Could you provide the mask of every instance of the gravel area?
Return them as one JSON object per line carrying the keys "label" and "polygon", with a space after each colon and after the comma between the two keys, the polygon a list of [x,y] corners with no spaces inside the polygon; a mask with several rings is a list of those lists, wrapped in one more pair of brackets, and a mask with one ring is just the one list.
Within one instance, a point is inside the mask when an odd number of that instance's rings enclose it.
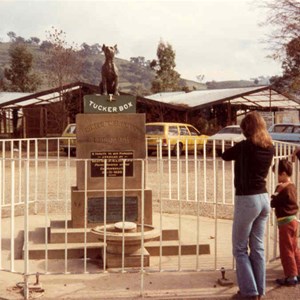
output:
{"label": "gravel area", "polygon": [[[153,211],[158,212],[177,213],[231,219],[232,215],[233,188],[232,183],[232,163],[223,163],[219,158],[215,163],[210,159],[205,161],[200,157],[196,162],[192,159],[178,161],[175,159],[169,160],[165,158],[161,161],[150,158],[145,166],[146,172],[146,189],[152,190]],[[15,208],[14,214],[18,215],[23,213],[24,208],[23,204],[27,196],[30,203],[29,208],[30,212],[47,212],[52,213],[64,211],[70,212],[71,202],[71,187],[76,185],[76,159],[66,160],[63,156],[60,160],[54,159],[46,160],[42,158],[37,162],[31,161],[27,172],[26,161],[16,161],[13,166],[10,161],[5,162],[5,167],[3,177],[3,198],[4,208],[2,212],[2,216],[10,216],[10,202],[20,203]],[[30,188],[26,193],[26,186]]]}

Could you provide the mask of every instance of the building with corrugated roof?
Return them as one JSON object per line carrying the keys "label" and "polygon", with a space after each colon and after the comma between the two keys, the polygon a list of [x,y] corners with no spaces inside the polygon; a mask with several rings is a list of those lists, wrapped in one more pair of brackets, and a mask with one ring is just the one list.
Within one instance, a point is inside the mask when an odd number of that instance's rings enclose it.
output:
{"label": "building with corrugated roof", "polygon": [[[216,127],[222,127],[231,124],[236,124],[239,117],[252,110],[274,113],[278,111],[300,111],[300,105],[296,100],[279,93],[270,86],[205,90],[199,90],[186,93],[182,92],[159,93],[143,97],[137,97],[137,112],[146,114],[146,122],[162,121],[191,123],[201,131],[208,129],[203,126],[209,123]],[[76,114],[83,112],[83,95],[99,93],[98,86],[88,84],[81,82],[76,82],[59,88],[55,88],[35,93],[0,93],[0,132],[2,137],[39,137],[60,136],[66,125],[75,121]]]}

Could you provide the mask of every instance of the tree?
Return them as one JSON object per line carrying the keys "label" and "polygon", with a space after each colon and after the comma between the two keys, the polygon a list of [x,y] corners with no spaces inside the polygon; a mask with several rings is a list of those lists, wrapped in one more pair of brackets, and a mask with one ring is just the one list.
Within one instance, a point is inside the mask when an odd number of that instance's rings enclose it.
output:
{"label": "tree", "polygon": [[23,37],[19,36],[16,37],[14,42],[19,43],[26,43],[26,41]]}
{"label": "tree", "polygon": [[81,47],[80,53],[81,52],[84,56],[88,56],[92,54],[92,52],[91,48],[88,44],[84,42],[85,43],[82,43],[80,47]]}
{"label": "tree", "polygon": [[101,53],[102,51],[102,45],[101,47],[99,43],[96,43],[90,46],[90,47],[93,55],[97,55]]}
{"label": "tree", "polygon": [[8,37],[9,37],[11,42],[14,42],[16,38],[16,33],[12,31],[11,31],[7,33]]}
{"label": "tree", "polygon": [[[57,87],[59,90],[60,98],[59,96],[60,101],[56,105],[48,106],[48,112],[55,116],[53,126],[57,126],[57,130],[62,130],[66,126],[67,120],[66,116],[70,116],[71,112],[76,108],[76,101],[72,101],[72,99],[67,97],[63,99],[63,86],[69,83],[80,80],[82,68],[82,59],[79,51],[76,51],[75,45],[69,45],[66,41],[66,33],[53,27],[52,30],[47,32],[47,37],[50,47],[46,47],[45,51],[46,55],[46,59],[45,72],[50,86]],[[57,111],[63,112],[57,115]]]}
{"label": "tree", "polygon": [[52,43],[48,41],[44,41],[40,44],[40,48],[39,46],[40,50],[47,52],[45,51],[47,51],[52,47]]}
{"label": "tree", "polygon": [[147,61],[146,62],[145,57],[139,56],[137,57],[130,57],[130,61],[131,63],[139,65],[141,67],[148,67],[149,65],[149,61]]}
{"label": "tree", "polygon": [[[74,45],[69,46],[66,40],[66,33],[53,27],[52,26],[52,31],[47,31],[48,37],[47,35],[49,46],[51,43],[51,47],[46,47],[45,51],[47,56],[46,71],[46,76],[50,85],[56,87],[61,87],[66,84],[79,79],[81,71],[82,63],[79,53],[77,53]],[[45,43],[43,42],[41,46]]]}
{"label": "tree", "polygon": [[272,84],[276,87],[282,92],[292,94],[296,96],[300,96],[300,37],[299,37],[292,40],[287,44],[286,49],[285,60],[284,58],[282,65],[283,71],[283,76],[277,77],[272,77]]}
{"label": "tree", "polygon": [[40,41],[41,40],[37,37],[31,37],[30,40],[33,44],[39,45]]}
{"label": "tree", "polygon": [[4,76],[8,83],[4,85],[6,90],[17,92],[32,92],[36,90],[41,83],[41,81],[36,74],[32,73],[31,74],[33,57],[31,53],[29,52],[24,44],[13,44],[10,48],[9,52],[10,58],[10,67],[4,69]]}
{"label": "tree", "polygon": [[284,69],[284,73],[289,76],[296,77],[300,75],[300,35],[299,37],[292,40],[287,44],[286,49],[286,57],[284,61],[283,60],[282,68]]}
{"label": "tree", "polygon": [[269,45],[273,52],[273,58],[280,58],[282,54],[284,54],[286,46],[290,41],[300,36],[300,4],[299,0],[259,0],[259,5],[268,10],[267,11],[266,21],[262,25],[266,26],[270,26],[272,30],[271,34],[267,37],[267,41],[266,41]]}
{"label": "tree", "polygon": [[260,5],[267,9],[267,15],[266,20],[263,25],[272,27],[272,31],[266,41],[273,52],[271,56],[272,58],[282,61],[283,76],[277,76],[270,79],[271,83],[282,92],[286,92],[294,95],[299,94],[300,69],[300,63],[299,59],[300,53],[299,41],[300,37],[300,4],[299,0],[261,0]]}
{"label": "tree", "polygon": [[204,74],[200,74],[196,76],[196,78],[200,83],[204,80],[205,76]]}
{"label": "tree", "polygon": [[179,85],[180,75],[175,69],[176,66],[175,61],[175,53],[171,45],[160,40],[157,50],[157,55],[158,59],[151,62],[150,67],[157,72],[154,80],[152,83],[152,92],[156,93],[160,92],[173,91],[179,90]]}
{"label": "tree", "polygon": [[206,82],[207,89],[217,89],[218,87],[217,82],[214,80],[213,80],[209,82]]}
{"label": "tree", "polygon": [[4,90],[5,90],[4,75],[4,68],[3,70],[0,66],[0,92]]}

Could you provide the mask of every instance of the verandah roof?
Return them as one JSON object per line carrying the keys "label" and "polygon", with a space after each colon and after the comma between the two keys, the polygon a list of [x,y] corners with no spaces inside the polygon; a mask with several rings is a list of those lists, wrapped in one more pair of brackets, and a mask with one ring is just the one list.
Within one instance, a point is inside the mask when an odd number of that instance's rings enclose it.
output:
{"label": "verandah roof", "polygon": [[246,106],[257,107],[258,109],[271,107],[275,107],[283,109],[300,109],[300,104],[296,101],[285,96],[268,86],[261,86],[259,87],[235,88],[225,89],[203,90],[194,91],[187,93],[160,93],[148,96],[146,97],[149,99],[164,103],[176,105],[183,105],[193,109],[199,109],[229,101],[233,105],[242,105]]}
{"label": "verandah roof", "polygon": [[[278,92],[269,86],[261,86],[259,87],[235,88],[224,89],[204,90],[193,91],[188,93],[182,92],[159,93],[143,97],[139,97],[139,101],[150,100],[153,104],[156,102],[170,106],[179,107],[185,107],[186,110],[195,110],[218,104],[225,102],[229,102],[233,105],[239,105],[255,107],[258,109],[274,107],[281,109],[295,109],[300,110],[300,105],[297,101],[286,96]],[[35,105],[44,104],[51,102],[55,102],[60,100],[60,93],[62,93],[74,90],[79,89],[85,86],[95,90],[99,87],[81,82],[71,83],[60,88],[56,88],[34,93],[0,93],[0,108],[18,108]]]}

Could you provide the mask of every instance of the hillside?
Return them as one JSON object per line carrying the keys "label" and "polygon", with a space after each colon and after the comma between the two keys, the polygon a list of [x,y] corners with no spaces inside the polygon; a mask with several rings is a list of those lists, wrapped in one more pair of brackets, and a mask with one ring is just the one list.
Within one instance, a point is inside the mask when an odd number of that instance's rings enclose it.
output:
{"label": "hillside", "polygon": [[[115,61],[119,71],[119,82],[120,90],[127,93],[143,95],[151,94],[151,82],[153,81],[155,74],[151,69],[129,61],[116,57]],[[83,67],[81,75],[78,80],[92,84],[99,85],[101,78],[101,68],[104,62],[104,55],[100,53],[96,55],[92,54],[85,54],[83,57]],[[50,88],[45,77],[44,79],[45,52],[41,50],[39,45],[26,44],[27,48],[33,55],[34,60],[33,63],[33,72],[38,74],[42,80],[43,83],[38,90],[42,90]],[[11,43],[0,43],[0,80],[3,76],[4,68],[10,66],[9,48]],[[198,82],[182,79],[181,84],[182,87],[187,86],[190,90],[195,89],[206,89],[206,85]]]}
{"label": "hillside", "polygon": [[[147,95],[152,94],[151,89],[151,84],[155,76],[155,72],[148,67],[116,57],[115,61],[119,71],[119,83],[120,91],[127,93],[138,95]],[[104,62],[104,55],[101,53],[93,54],[91,51],[82,55],[83,65],[81,76],[73,81],[81,81],[99,86],[101,79],[101,68]],[[189,90],[236,88],[243,87],[260,86],[252,81],[241,80],[233,81],[222,81],[218,82],[214,81],[202,83],[182,78],[180,84],[182,89]],[[33,72],[38,74],[42,80],[42,84],[39,88],[39,90],[44,90],[50,88],[44,75],[46,56],[40,45],[32,44],[26,44],[27,48],[33,55]],[[10,66],[9,48],[11,43],[0,43],[0,81],[4,74],[4,68]]]}

